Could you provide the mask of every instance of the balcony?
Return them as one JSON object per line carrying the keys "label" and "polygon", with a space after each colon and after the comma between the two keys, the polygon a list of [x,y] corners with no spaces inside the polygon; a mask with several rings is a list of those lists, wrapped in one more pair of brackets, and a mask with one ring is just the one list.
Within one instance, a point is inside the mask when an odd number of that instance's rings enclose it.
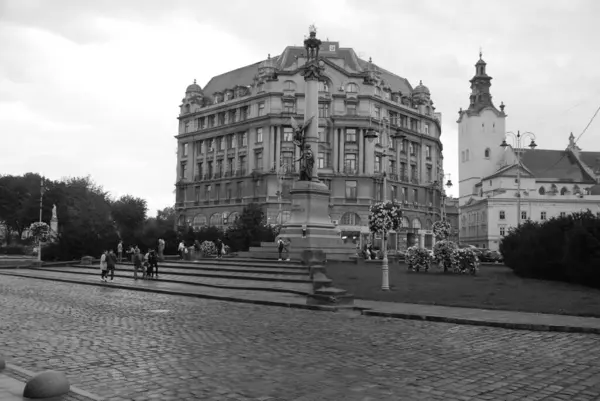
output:
{"label": "balcony", "polygon": [[405,174],[400,174],[399,179],[399,181],[408,183],[409,181],[408,176]]}
{"label": "balcony", "polygon": [[235,203],[242,203],[242,199],[240,198],[236,198],[235,201]]}
{"label": "balcony", "polygon": [[388,173],[388,176],[390,180],[394,181],[398,181],[398,174],[392,173]]}

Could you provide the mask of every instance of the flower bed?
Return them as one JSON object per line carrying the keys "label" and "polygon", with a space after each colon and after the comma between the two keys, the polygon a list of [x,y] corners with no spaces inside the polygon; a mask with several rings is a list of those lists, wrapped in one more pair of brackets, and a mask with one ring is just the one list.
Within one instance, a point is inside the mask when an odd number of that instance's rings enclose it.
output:
{"label": "flower bed", "polygon": [[431,259],[430,252],[426,249],[420,248],[417,246],[411,246],[405,253],[405,261],[407,264],[409,270],[417,271],[424,270],[426,273],[430,267]]}

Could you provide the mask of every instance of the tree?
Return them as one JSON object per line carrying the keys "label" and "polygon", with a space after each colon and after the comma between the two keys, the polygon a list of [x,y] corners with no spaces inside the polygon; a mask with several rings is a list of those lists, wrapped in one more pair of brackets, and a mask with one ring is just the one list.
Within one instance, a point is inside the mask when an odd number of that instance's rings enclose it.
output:
{"label": "tree", "polygon": [[225,234],[226,243],[231,247],[234,252],[240,250],[247,251],[251,245],[259,245],[262,241],[267,242],[274,241],[275,235],[273,230],[270,226],[266,224],[263,211],[259,205],[253,203],[245,207],[241,215],[236,220],[231,228]]}
{"label": "tree", "polygon": [[124,242],[131,244],[140,240],[147,212],[147,204],[146,200],[129,195],[125,195],[120,198],[111,204],[111,215],[116,225],[119,235]]}

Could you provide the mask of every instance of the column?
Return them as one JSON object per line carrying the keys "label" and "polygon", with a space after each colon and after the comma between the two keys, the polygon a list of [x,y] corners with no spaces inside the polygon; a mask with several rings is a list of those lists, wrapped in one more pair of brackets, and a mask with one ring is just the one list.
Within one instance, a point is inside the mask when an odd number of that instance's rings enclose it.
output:
{"label": "column", "polygon": [[269,163],[269,169],[270,169],[274,166],[278,166],[278,161],[279,151],[281,139],[281,132],[278,132],[278,127],[274,125],[273,129],[272,146],[271,155],[272,155],[271,159]]}
{"label": "column", "polygon": [[338,129],[339,145],[339,167],[340,171],[343,171],[345,166],[344,167],[345,157],[345,133],[343,128]]}
{"label": "column", "polygon": [[370,175],[370,176],[374,175],[374,169],[375,143],[374,141],[372,142],[368,140],[365,140],[365,174]]}
{"label": "column", "polygon": [[315,159],[315,161],[312,173],[312,177],[316,179],[318,176],[318,164],[316,159],[318,158],[318,144],[319,140],[318,131],[318,78],[313,76],[309,77],[305,76],[305,110],[304,117],[305,121],[311,117],[315,117],[305,132],[305,143],[309,145]]}
{"label": "column", "polygon": [[217,145],[215,141],[213,149],[213,173],[211,178],[214,178],[217,170]]}
{"label": "column", "polygon": [[338,139],[339,135],[336,128],[332,128],[332,145],[333,143],[332,150],[333,155],[332,160],[332,166],[334,171],[340,171],[339,166],[339,141]]}
{"label": "column", "polygon": [[247,154],[248,164],[248,172],[246,173],[250,173],[256,168],[255,163],[255,154],[254,150],[256,141],[256,128],[252,129],[249,129],[248,132],[248,147],[247,145],[248,150]]}
{"label": "column", "polygon": [[364,172],[364,164],[363,160],[365,153],[364,140],[365,142],[364,135],[364,130],[362,129],[358,129],[358,154],[357,167],[359,174],[363,174]]}
{"label": "column", "polygon": [[[421,232],[418,234],[419,238],[419,248],[425,248],[425,234],[424,234]],[[420,231],[422,230],[418,230]]]}
{"label": "column", "polygon": [[271,151],[272,143],[272,138],[274,137],[273,128],[274,127],[270,126],[265,131],[263,128],[263,166],[257,166],[257,168],[261,168],[267,171],[270,169]]}
{"label": "column", "polygon": [[279,133],[278,133],[276,142],[275,165],[276,171],[278,171],[279,167],[281,164],[281,149],[283,137],[283,126],[280,126],[279,129]]}

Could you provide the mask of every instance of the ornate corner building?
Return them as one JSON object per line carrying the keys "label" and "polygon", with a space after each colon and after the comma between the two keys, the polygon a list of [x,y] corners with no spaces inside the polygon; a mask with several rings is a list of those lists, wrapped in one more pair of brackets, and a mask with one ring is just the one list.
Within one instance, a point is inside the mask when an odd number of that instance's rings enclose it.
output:
{"label": "ornate corner building", "polygon": [[[325,71],[319,85],[319,104],[318,111],[319,141],[317,158],[319,177],[331,190],[329,209],[332,222],[337,225],[343,238],[362,242],[369,234],[367,225],[370,204],[383,199],[383,173],[387,178],[387,199],[395,199],[405,207],[402,232],[391,234],[390,249],[402,250],[418,241],[425,246],[431,246],[431,224],[440,217],[442,169],[441,115],[435,111],[428,88],[421,84],[413,88],[407,80],[358,57],[352,48],[339,48],[339,42],[322,42],[320,53]],[[254,203],[261,205],[270,224],[281,224],[289,218],[291,209],[290,188],[297,175],[298,151],[294,145],[290,117],[303,122],[305,102],[305,82],[301,72],[306,59],[304,48],[289,46],[278,56],[213,77],[203,89],[195,83],[188,87],[180,108],[178,142],[176,201],[179,226],[218,226],[224,228],[232,223],[247,204]],[[365,135],[370,128],[380,132],[379,138],[369,141]],[[394,133],[401,133],[404,138],[393,138]],[[384,157],[383,144],[389,145]]]}
{"label": "ornate corner building", "polygon": [[[500,104],[500,111],[494,106],[490,92],[491,77],[487,75],[486,65],[481,56],[475,66],[476,72],[471,81],[470,105],[467,110],[460,110],[458,120],[459,140],[459,234],[461,243],[497,250],[502,239],[511,227],[527,220],[541,221],[589,209],[600,216],[600,152],[584,152],[576,145],[574,135],[570,135],[567,148],[562,150],[515,148],[507,145],[505,151],[500,145],[506,138],[504,104]],[[517,202],[520,196],[520,212]],[[541,133],[537,133],[538,138],[542,138]]]}

